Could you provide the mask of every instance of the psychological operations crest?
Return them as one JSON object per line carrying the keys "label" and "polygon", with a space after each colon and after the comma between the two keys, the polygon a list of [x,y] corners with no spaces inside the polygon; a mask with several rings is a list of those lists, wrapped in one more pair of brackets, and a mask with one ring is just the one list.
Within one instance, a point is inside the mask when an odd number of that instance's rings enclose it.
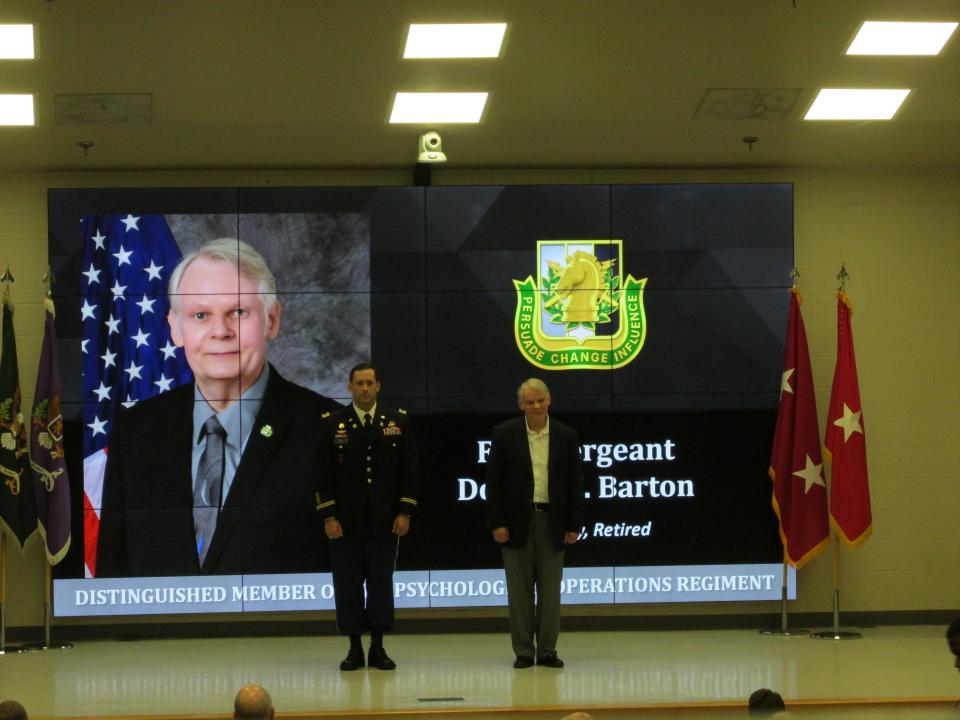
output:
{"label": "psychological operations crest", "polygon": [[647,279],[636,279],[632,275],[622,276],[622,240],[542,240],[537,243],[537,281],[531,275],[525,280],[513,280],[518,295],[515,322],[515,339],[521,354],[536,367],[548,370],[589,369],[606,370],[624,367],[638,355],[647,336],[643,294]]}

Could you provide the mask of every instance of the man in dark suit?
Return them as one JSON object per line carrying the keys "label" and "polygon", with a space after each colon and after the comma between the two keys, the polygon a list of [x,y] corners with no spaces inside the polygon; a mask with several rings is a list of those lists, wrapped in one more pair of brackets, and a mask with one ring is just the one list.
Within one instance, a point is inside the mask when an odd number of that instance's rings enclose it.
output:
{"label": "man in dark suit", "polygon": [[315,509],[318,486],[316,460],[319,442],[318,417],[339,404],[284,379],[265,359],[267,343],[278,335],[280,317],[275,280],[260,255],[244,242],[219,239],[184,257],[171,276],[169,288],[171,308],[168,318],[174,343],[183,349],[195,382],[162,393],[118,415],[109,447],[104,483],[96,568],[97,577],[259,573],[320,571],[322,558],[320,523]]}
{"label": "man in dark suit", "polygon": [[947,629],[946,636],[949,648],[953,654],[955,659],[954,665],[957,670],[960,670],[960,618],[956,618]]}
{"label": "man in dark suit", "polygon": [[501,545],[507,584],[510,627],[516,668],[526,668],[536,664],[560,669],[564,664],[556,652],[560,615],[560,596],[565,546],[577,542],[582,522],[583,486],[577,432],[549,416],[550,396],[547,386],[540,380],[531,377],[518,388],[518,403],[523,415],[496,426],[493,431],[486,478],[487,518],[494,540]]}
{"label": "man in dark suit", "polygon": [[397,666],[383,649],[383,633],[392,629],[394,618],[394,594],[392,580],[400,538],[409,532],[410,518],[416,508],[420,474],[417,450],[411,426],[404,410],[389,408],[377,402],[380,385],[375,368],[367,363],[352,367],[348,387],[353,403],[335,412],[325,414],[322,427],[320,512],[324,520],[324,531],[329,539],[338,629],[350,638],[350,648],[339,669],[346,671],[357,670],[366,664],[360,636],[369,629],[371,636],[368,665],[383,670],[392,670]]}

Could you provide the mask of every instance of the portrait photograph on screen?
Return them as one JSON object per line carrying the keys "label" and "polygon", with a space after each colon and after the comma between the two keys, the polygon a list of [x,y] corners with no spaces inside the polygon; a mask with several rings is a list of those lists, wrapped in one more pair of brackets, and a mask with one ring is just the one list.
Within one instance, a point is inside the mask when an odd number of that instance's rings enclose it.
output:
{"label": "portrait photograph on screen", "polygon": [[[315,455],[321,415],[349,403],[349,368],[373,361],[384,401],[409,413],[420,453],[422,496],[399,551],[395,581],[396,607],[453,607],[506,604],[501,558],[483,515],[491,427],[518,413],[517,386],[535,376],[551,388],[551,414],[579,431],[585,493],[581,539],[567,550],[562,601],[583,604],[779,599],[783,559],[767,472],[778,398],[793,251],[793,198],[790,184],[50,190],[50,261],[56,275],[67,459],[84,486],[73,495],[75,527],[82,527],[82,541],[55,570],[55,612],[59,615],[158,614],[333,609],[329,556],[317,510]],[[202,439],[209,406],[226,419],[223,481],[209,515]],[[190,261],[170,295],[172,272],[185,257]],[[265,293],[261,266],[276,287]],[[215,240],[228,251],[205,255]]]}

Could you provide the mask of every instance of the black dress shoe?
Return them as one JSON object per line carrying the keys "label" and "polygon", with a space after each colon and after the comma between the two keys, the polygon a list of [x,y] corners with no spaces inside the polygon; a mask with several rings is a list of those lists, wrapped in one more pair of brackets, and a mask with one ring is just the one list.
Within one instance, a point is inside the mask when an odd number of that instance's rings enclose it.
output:
{"label": "black dress shoe", "polygon": [[369,667],[384,670],[394,670],[397,664],[390,658],[382,647],[371,646],[368,653],[368,663]]}
{"label": "black dress shoe", "polygon": [[513,664],[513,668],[518,669],[523,669],[528,668],[533,666],[534,662],[533,658],[528,656],[517,656]]}
{"label": "black dress shoe", "polygon": [[341,671],[354,671],[363,668],[365,664],[364,654],[362,648],[351,648],[343,661],[342,660],[339,667]]}
{"label": "black dress shoe", "polygon": [[537,658],[536,663],[538,665],[556,669],[563,668],[565,663],[558,657],[556,652],[551,652]]}

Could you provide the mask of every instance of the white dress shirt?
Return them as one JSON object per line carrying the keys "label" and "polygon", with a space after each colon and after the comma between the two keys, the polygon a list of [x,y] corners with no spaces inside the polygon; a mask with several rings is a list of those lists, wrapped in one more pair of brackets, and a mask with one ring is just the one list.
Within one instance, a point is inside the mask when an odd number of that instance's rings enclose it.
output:
{"label": "white dress shirt", "polygon": [[549,448],[549,417],[547,417],[543,428],[539,431],[534,431],[526,424],[527,435],[533,472],[534,484],[533,503],[549,503],[548,474]]}

